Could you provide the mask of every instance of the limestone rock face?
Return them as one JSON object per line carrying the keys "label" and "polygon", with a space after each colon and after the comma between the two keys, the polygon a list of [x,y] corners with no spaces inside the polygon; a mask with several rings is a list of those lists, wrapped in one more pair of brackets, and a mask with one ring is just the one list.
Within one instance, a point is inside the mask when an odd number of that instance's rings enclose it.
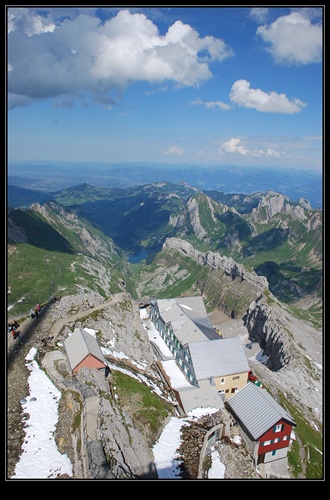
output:
{"label": "limestone rock face", "polygon": [[295,205],[291,203],[289,197],[272,191],[268,191],[265,196],[262,197],[258,205],[258,207],[253,209],[251,215],[251,220],[253,221],[266,223],[277,214],[282,212],[291,216],[293,220],[297,220],[306,222],[308,218],[304,210],[312,210],[309,201],[302,198],[299,201],[299,205]]}
{"label": "limestone rock face", "polygon": [[275,372],[279,370],[290,363],[292,356],[287,334],[286,332],[287,328],[284,318],[280,316],[280,312],[271,308],[268,304],[255,301],[250,306],[244,318],[244,323],[249,333],[249,339],[259,343],[261,349],[263,349],[263,355],[267,357],[266,365],[270,370]]}
{"label": "limestone rock face", "polygon": [[221,254],[209,251],[205,253],[196,250],[191,244],[184,240],[177,238],[167,238],[163,245],[163,249],[172,248],[185,254],[200,264],[207,266],[215,270],[223,270],[226,275],[231,277],[233,280],[237,279],[241,281],[248,280],[262,290],[268,287],[268,282],[266,278],[262,276],[259,276],[255,273],[248,272],[243,266],[237,263],[230,257],[222,256]]}
{"label": "limestone rock face", "polygon": [[[118,406],[116,402],[115,389],[112,387],[109,397],[101,397],[105,394],[109,394],[109,383],[101,370],[83,368],[79,371],[78,379],[92,389],[98,402],[95,406],[95,419],[90,415],[86,417],[86,425],[89,430],[87,445],[89,449],[90,477],[95,478],[102,478],[102,474],[107,478],[125,479],[148,478],[157,478],[153,455],[145,436],[137,429],[125,408]],[[96,442],[102,443],[101,448],[104,454],[104,460],[96,459],[100,453],[99,447],[94,446]],[[96,467],[97,463],[102,464]]]}
{"label": "limestone rock face", "polygon": [[192,198],[188,201],[187,205],[187,209],[190,216],[190,221],[192,225],[195,234],[197,238],[201,240],[207,236],[207,232],[206,231],[202,226],[200,221],[199,212],[199,207],[197,202],[196,199]]}
{"label": "limestone rock face", "polygon": [[169,220],[169,224],[177,229],[183,228],[185,225],[185,216],[181,214],[175,216],[171,214]]}
{"label": "limestone rock face", "polygon": [[284,195],[270,191],[260,200],[259,205],[256,211],[261,208],[265,208],[268,218],[268,219],[273,217],[279,212],[284,211],[286,203],[289,203],[289,198]]}
{"label": "limestone rock face", "polygon": [[304,208],[308,210],[312,210],[311,204],[310,204],[309,200],[302,198],[300,198],[299,201],[299,205],[300,205]]}

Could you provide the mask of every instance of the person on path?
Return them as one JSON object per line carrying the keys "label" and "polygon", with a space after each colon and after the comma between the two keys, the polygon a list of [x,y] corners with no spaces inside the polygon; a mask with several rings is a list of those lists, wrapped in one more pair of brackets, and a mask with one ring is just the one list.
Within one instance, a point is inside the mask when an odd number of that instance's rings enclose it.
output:
{"label": "person on path", "polygon": [[11,331],[13,338],[14,339],[19,338],[21,340],[22,338],[21,333],[17,328],[13,326],[11,330]]}
{"label": "person on path", "polygon": [[31,307],[30,311],[30,315],[31,319],[34,319],[35,317],[35,313],[33,309]]}

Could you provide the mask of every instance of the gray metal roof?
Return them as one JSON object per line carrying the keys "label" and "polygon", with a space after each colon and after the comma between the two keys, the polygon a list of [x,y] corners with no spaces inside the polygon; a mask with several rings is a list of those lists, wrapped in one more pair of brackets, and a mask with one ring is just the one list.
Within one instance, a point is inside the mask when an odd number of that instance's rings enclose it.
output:
{"label": "gray metal roof", "polygon": [[247,372],[250,370],[240,339],[236,336],[231,338],[189,343],[189,349],[197,380],[200,380],[212,377],[226,376],[238,373]]}
{"label": "gray metal roof", "polygon": [[172,327],[175,334],[183,346],[186,346],[190,341],[196,342],[205,341],[205,336],[203,332],[198,328],[194,322],[186,318],[185,322],[180,324],[176,321],[172,322]]}
{"label": "gray metal roof", "polygon": [[107,363],[99,345],[96,338],[94,337],[85,330],[81,328],[76,328],[72,334],[64,341],[64,345],[67,355],[70,366],[72,370],[83,360],[90,354],[102,362],[107,366]]}
{"label": "gray metal roof", "polygon": [[235,394],[228,399],[226,403],[234,412],[253,438],[257,440],[273,426],[279,422],[282,418],[288,421],[295,426],[296,424],[291,415],[275,401],[273,397],[264,389],[251,382],[249,382]]}
{"label": "gray metal roof", "polygon": [[207,338],[209,340],[215,340],[219,339],[219,335],[215,330],[215,329],[210,322],[209,318],[199,318],[194,320],[194,323]]}
{"label": "gray metal roof", "polygon": [[205,307],[203,299],[201,296],[191,296],[193,297],[188,297],[165,299],[158,299],[157,302],[160,314],[163,316],[163,312],[164,312],[170,308],[175,304],[177,304],[185,314],[185,315],[191,319],[194,319],[203,317],[207,317],[207,313]]}
{"label": "gray metal roof", "polygon": [[192,386],[189,388],[183,388],[178,390],[183,408],[184,408],[185,413],[189,413],[191,411],[196,408],[212,408],[223,409],[224,407],[223,399],[219,393],[217,387],[211,386],[209,381],[202,381],[199,388]]}
{"label": "gray metal roof", "polygon": [[159,299],[157,302],[160,314],[165,323],[171,323],[174,333],[183,345],[185,345],[189,342],[197,342],[202,341],[206,338],[209,340],[214,340],[219,338],[219,336],[215,331],[207,315],[202,297],[198,296],[196,297],[191,297],[168,299]]}

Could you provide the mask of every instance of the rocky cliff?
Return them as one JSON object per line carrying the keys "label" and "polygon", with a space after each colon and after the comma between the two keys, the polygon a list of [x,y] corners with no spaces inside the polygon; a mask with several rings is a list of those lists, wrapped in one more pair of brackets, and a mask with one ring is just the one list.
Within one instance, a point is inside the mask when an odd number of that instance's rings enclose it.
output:
{"label": "rocky cliff", "polygon": [[268,280],[263,276],[259,276],[255,273],[247,271],[242,265],[235,262],[231,257],[227,257],[215,252],[209,251],[205,253],[196,250],[191,244],[184,240],[176,238],[167,238],[163,245],[163,249],[173,249],[185,254],[200,264],[208,267],[213,270],[221,270],[234,281],[234,280],[243,281],[248,281],[255,287],[261,291],[268,287]]}
{"label": "rocky cliff", "polygon": [[267,360],[265,364],[272,371],[277,371],[289,364],[292,357],[292,352],[288,336],[288,327],[285,323],[285,320],[279,309],[275,309],[271,306],[261,300],[253,301],[243,318],[246,327],[249,333],[249,337],[252,342],[258,342],[259,346],[263,350],[263,354]]}
{"label": "rocky cliff", "polygon": [[[218,290],[218,305],[228,314],[224,304],[224,293],[240,296],[250,297],[251,301],[243,317],[245,325],[249,333],[249,337],[252,342],[258,342],[266,358],[266,366],[273,371],[277,371],[290,363],[293,354],[289,339],[290,330],[280,308],[275,306],[277,302],[269,291],[267,279],[253,272],[249,271],[229,257],[223,256],[218,253],[210,252],[205,253],[198,251],[186,241],[175,238],[168,238],[163,245],[164,250],[170,249],[186,255],[201,265],[209,267],[213,272],[202,289],[207,304],[211,287],[210,282],[216,280],[219,286],[226,287],[226,292],[222,292],[220,301],[220,294]],[[220,285],[221,278],[216,279],[214,271],[222,274],[229,278],[226,285]],[[241,312],[237,309],[234,313],[231,311],[230,317],[238,317]]]}

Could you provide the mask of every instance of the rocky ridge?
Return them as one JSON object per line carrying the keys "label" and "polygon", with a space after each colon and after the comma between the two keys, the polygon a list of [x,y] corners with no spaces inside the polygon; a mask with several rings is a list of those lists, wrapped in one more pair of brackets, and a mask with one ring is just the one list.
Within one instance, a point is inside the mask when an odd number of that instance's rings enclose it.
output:
{"label": "rocky ridge", "polygon": [[163,245],[163,249],[174,249],[184,254],[193,259],[198,263],[208,267],[213,270],[221,270],[234,281],[236,278],[240,281],[247,281],[254,285],[255,288],[259,289],[260,293],[266,288],[268,288],[268,280],[263,276],[258,276],[257,274],[249,272],[245,269],[243,265],[236,263],[231,257],[227,257],[218,253],[210,251],[204,253],[197,250],[189,243],[183,239],[175,238],[167,238]]}
{"label": "rocky ridge", "polygon": [[[168,396],[154,368],[154,356],[140,321],[138,304],[126,293],[115,295],[105,302],[99,295],[90,293],[86,295],[68,296],[50,305],[46,314],[36,321],[27,319],[23,331],[32,327],[31,336],[23,338],[23,344],[14,344],[11,338],[8,346],[15,351],[15,362],[10,363],[8,375],[8,475],[12,474],[20,453],[20,444],[23,437],[23,424],[19,400],[27,395],[27,371],[25,365],[25,356],[32,345],[38,347],[38,358],[40,362],[47,353],[61,348],[64,338],[77,326],[96,329],[99,333],[100,343],[109,350],[108,359],[115,364],[119,362],[110,350],[125,353],[120,362],[122,366],[138,375],[146,376],[160,387],[167,400]],[[98,425],[95,438],[89,442],[89,452],[92,457],[99,456],[102,450],[111,466],[106,468],[108,478],[155,478],[151,447],[161,432],[160,426],[157,436],[140,427],[134,417],[136,400],[127,401],[122,408],[116,404],[115,389],[103,375],[94,370],[82,369],[75,383],[71,380],[64,355],[63,360],[57,363],[57,369],[62,373],[64,390],[60,406],[60,417],[56,433],[56,439],[60,450],[68,455],[74,465],[75,479],[93,474],[100,478],[100,470],[104,470],[94,461],[95,470],[85,471],[83,461],[79,451],[79,430],[74,430],[75,415],[87,404],[97,401]],[[297,342],[306,345],[309,359],[314,363],[314,380],[310,373],[305,372],[300,357],[304,354],[297,351],[286,366],[277,372],[270,371],[267,366],[252,356],[249,363],[271,390],[275,399],[277,390],[284,391],[287,397],[307,411],[315,412],[315,426],[321,417],[322,401],[321,367],[317,365],[322,346],[309,328],[291,319],[296,335],[305,334],[297,338]],[[220,445],[222,462],[226,465],[226,478],[254,478],[258,475],[247,453],[241,448],[239,456],[243,460],[237,460],[237,450],[229,443]],[[192,478],[198,469],[200,439],[196,440],[196,425],[191,425],[191,434],[185,429],[186,438],[179,452],[183,460],[183,470]],[[223,314],[220,326],[224,338],[235,335],[248,338],[248,331],[241,320],[224,320]],[[43,344],[42,339],[51,332],[56,334],[55,345]],[[256,325],[254,335],[261,333]],[[103,397],[110,392],[111,397]],[[265,330],[270,329],[270,323]]]}

